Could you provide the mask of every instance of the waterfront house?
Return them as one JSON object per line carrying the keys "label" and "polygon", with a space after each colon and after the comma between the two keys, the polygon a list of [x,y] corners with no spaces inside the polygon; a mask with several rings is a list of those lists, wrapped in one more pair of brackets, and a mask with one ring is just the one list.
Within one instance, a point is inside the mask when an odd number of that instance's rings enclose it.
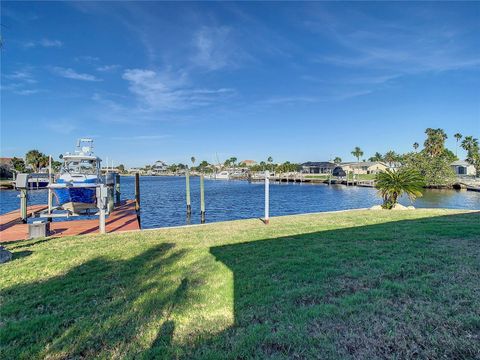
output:
{"label": "waterfront house", "polygon": [[475,167],[471,164],[467,162],[462,160],[459,160],[452,163],[451,162],[451,166],[455,172],[456,176],[475,176],[476,172]]}
{"label": "waterfront house", "polygon": [[375,162],[377,161],[370,162],[357,162],[341,163],[340,165],[342,169],[346,172],[353,172],[356,174],[376,174],[384,171],[390,167],[382,162]]}
{"label": "waterfront house", "polygon": [[243,166],[250,167],[256,164],[257,164],[257,162],[253,160],[244,160],[240,162],[241,167],[243,164]]}
{"label": "waterfront house", "polygon": [[164,161],[160,160],[158,160],[151,166],[151,170],[150,171],[152,175],[156,175],[165,174],[168,170],[168,166]]}
{"label": "waterfront house", "polygon": [[301,163],[302,169],[302,173],[313,174],[330,174],[337,166],[338,165],[332,162],[306,162],[302,164]]}

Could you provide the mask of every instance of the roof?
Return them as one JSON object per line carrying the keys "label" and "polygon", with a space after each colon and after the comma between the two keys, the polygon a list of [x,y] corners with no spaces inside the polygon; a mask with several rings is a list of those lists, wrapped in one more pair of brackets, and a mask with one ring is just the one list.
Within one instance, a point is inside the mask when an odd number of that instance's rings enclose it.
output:
{"label": "roof", "polygon": [[368,161],[364,162],[353,162],[341,163],[340,166],[362,167],[368,166],[366,167],[368,167],[376,165],[380,165],[387,166],[385,163],[377,161]]}
{"label": "roof", "polygon": [[244,160],[239,163],[250,164],[254,164],[257,162],[253,160]]}
{"label": "roof", "polygon": [[61,158],[64,160],[84,160],[101,161],[101,159],[94,155],[73,154],[66,154]]}
{"label": "roof", "polygon": [[334,168],[338,165],[332,162],[309,162],[311,161],[301,164],[302,166],[311,167],[331,168]]}
{"label": "roof", "polygon": [[453,162],[452,161],[451,166],[465,166],[463,167],[474,166],[466,161],[462,160],[458,160]]}
{"label": "roof", "polygon": [[8,164],[12,163],[13,159],[14,158],[6,157],[0,157],[0,164]]}

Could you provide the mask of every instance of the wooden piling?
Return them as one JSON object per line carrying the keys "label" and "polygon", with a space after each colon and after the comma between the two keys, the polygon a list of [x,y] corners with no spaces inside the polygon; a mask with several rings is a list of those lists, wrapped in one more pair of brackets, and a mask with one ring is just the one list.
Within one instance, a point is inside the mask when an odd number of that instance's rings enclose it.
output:
{"label": "wooden piling", "polygon": [[200,177],[200,194],[201,212],[201,222],[202,224],[205,223],[205,207],[204,188],[204,177],[203,173]]}
{"label": "wooden piling", "polygon": [[269,182],[270,182],[269,177],[269,173],[268,169],[265,173],[265,211],[264,222],[265,224],[269,224]]}
{"label": "wooden piling", "polygon": [[140,176],[138,172],[136,173],[135,174],[135,208],[137,212],[140,210]]}
{"label": "wooden piling", "polygon": [[117,173],[115,176],[115,205],[118,206],[120,205],[121,201],[120,183],[120,174]]}
{"label": "wooden piling", "polygon": [[187,217],[190,217],[191,213],[191,206],[190,187],[190,181],[189,170],[187,169],[185,174],[186,178],[186,203],[187,213]]}
{"label": "wooden piling", "polygon": [[27,190],[26,188],[24,189],[20,189],[20,196],[19,194],[20,200],[20,216],[23,223],[27,223],[27,195]]}

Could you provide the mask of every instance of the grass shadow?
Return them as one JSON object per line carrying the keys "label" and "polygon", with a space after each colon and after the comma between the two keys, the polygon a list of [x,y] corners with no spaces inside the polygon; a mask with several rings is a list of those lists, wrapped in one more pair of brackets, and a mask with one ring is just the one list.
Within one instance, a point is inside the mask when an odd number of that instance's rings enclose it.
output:
{"label": "grass shadow", "polygon": [[[480,213],[468,213],[309,232],[213,247],[191,247],[176,243],[162,243],[126,260],[99,257],[86,262],[57,277],[0,290],[2,327],[0,331],[0,343],[9,345],[0,349],[0,358],[109,358],[262,359],[266,358],[285,359],[480,358],[480,295],[478,283],[480,276]],[[209,312],[228,315],[233,310],[233,323],[226,321],[223,329],[209,322]],[[228,307],[222,296],[230,296],[233,308]]]}
{"label": "grass shadow", "polygon": [[222,354],[227,358],[321,358],[326,359],[365,358],[471,358],[480,357],[480,304],[478,280],[480,276],[480,212],[387,223],[311,233],[215,247],[209,251],[232,271],[234,279],[234,304],[235,324],[223,334],[212,338],[206,356],[204,346],[200,343],[194,357],[202,358]]}
{"label": "grass shadow", "polygon": [[[127,260],[111,260],[103,258],[96,258],[73,268],[65,274],[43,281],[14,286],[0,291],[2,302],[1,316],[10,325],[0,330],[0,339],[2,344],[14,345],[20,352],[10,353],[11,347],[0,350],[0,358],[14,358],[23,356],[28,358],[67,357],[89,358],[107,354],[111,356],[124,350],[125,343],[132,343],[144,324],[159,318],[176,303],[180,302],[186,288],[185,281],[177,281],[174,274],[168,272],[169,267],[182,259],[187,250],[175,248],[175,244],[163,243]],[[166,344],[170,326],[165,324],[160,327],[162,332],[161,338]],[[22,303],[15,302],[15,298],[22,298]]]}

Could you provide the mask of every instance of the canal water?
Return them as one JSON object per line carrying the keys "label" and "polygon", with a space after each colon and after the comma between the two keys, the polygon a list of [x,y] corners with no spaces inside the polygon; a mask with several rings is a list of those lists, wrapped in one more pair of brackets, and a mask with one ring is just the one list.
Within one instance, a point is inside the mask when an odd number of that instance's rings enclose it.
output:
{"label": "canal water", "polygon": [[[382,203],[375,189],[340,185],[308,184],[282,184],[270,183],[270,215],[274,216],[370,207]],[[264,184],[239,181],[205,180],[206,221],[209,222],[262,217],[264,206]],[[142,228],[150,228],[182,225],[186,224],[185,177],[146,177],[140,177],[141,197],[141,216]],[[413,205],[418,208],[433,208],[480,209],[480,192],[444,190],[425,190],[423,197],[416,200]],[[2,214],[19,208],[18,192],[11,190],[0,191],[0,210]],[[190,223],[200,223],[199,184],[199,177],[191,177],[192,214]],[[134,177],[121,177],[121,190],[123,199],[134,199]],[[29,204],[47,203],[47,190],[37,190],[29,192]],[[400,201],[405,205],[412,205],[406,197]]]}

